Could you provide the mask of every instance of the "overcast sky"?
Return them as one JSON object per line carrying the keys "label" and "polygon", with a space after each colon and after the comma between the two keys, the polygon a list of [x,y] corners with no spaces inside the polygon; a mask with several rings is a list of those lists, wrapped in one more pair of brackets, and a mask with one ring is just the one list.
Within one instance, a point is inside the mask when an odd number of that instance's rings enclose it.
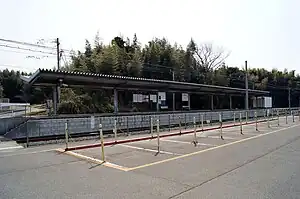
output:
{"label": "overcast sky", "polygon": [[[226,62],[230,66],[236,66],[241,67],[247,59],[250,67],[275,68],[282,69],[286,68],[300,72],[300,67],[298,63],[298,58],[300,51],[300,11],[300,1],[296,0],[109,0],[105,1],[101,0],[0,0],[0,38],[36,43],[40,39],[50,40],[59,37],[61,41],[61,46],[66,49],[83,50],[85,39],[89,39],[92,43],[97,31],[104,42],[109,42],[113,37],[121,34],[126,37],[132,38],[135,32],[140,42],[144,43],[155,37],[167,37],[170,42],[176,42],[185,47],[192,36],[197,43],[206,42],[212,42],[218,46],[222,46],[232,53]],[[55,56],[50,56],[39,60],[25,57],[33,55],[35,56],[43,54],[29,52],[25,55],[18,50],[0,46],[0,69],[6,68],[29,71],[34,71],[40,68],[53,68],[56,63]],[[53,42],[44,45],[55,46]],[[8,44],[0,41],[0,45]]]}

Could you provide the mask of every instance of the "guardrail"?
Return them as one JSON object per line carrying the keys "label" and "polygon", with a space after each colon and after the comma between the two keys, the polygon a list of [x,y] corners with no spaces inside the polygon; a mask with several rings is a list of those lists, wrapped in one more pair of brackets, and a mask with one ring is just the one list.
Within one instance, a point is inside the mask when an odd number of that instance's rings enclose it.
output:
{"label": "guardrail", "polygon": [[113,129],[117,129],[117,133],[123,133],[128,134],[135,131],[146,131],[150,132],[151,120],[153,121],[160,120],[160,129],[169,129],[176,128],[180,126],[184,129],[191,128],[194,124],[194,118],[196,125],[200,126],[203,120],[204,125],[208,125],[219,121],[219,115],[221,114],[223,122],[237,120],[241,112],[241,117],[246,120],[254,120],[256,111],[257,117],[264,117],[268,114],[276,116],[277,112],[281,115],[290,114],[293,112],[298,115],[299,107],[290,109],[286,108],[270,109],[255,109],[246,111],[244,110],[220,111],[215,111],[181,112],[153,114],[143,115],[144,114],[136,115],[98,116],[100,117],[94,116],[79,118],[64,118],[32,119],[29,120],[25,123],[5,134],[5,137],[17,140],[24,140],[28,139],[34,141],[34,140],[38,141],[39,140],[64,137],[65,131],[65,124],[67,122],[69,134],[73,137],[97,134],[99,124],[102,124],[102,129],[104,134],[113,133]]}

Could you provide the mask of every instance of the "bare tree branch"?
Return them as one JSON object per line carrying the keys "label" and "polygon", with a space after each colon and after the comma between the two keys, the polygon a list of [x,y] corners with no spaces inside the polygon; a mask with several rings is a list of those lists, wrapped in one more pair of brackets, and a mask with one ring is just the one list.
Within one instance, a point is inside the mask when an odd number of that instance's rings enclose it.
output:
{"label": "bare tree branch", "polygon": [[225,51],[223,48],[214,48],[212,44],[201,44],[199,47],[198,45],[196,49],[194,52],[194,58],[198,61],[200,66],[208,70],[218,69],[229,55],[231,54],[226,52]]}

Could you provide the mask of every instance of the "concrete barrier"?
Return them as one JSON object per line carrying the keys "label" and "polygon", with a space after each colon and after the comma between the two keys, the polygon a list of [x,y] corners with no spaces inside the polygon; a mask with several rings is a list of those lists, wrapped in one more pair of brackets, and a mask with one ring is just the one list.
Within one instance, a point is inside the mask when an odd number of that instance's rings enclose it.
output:
{"label": "concrete barrier", "polygon": [[[219,111],[195,112],[177,113],[179,112],[171,113],[149,114],[111,116],[104,116],[96,117],[98,116],[73,118],[57,118],[39,119],[33,118],[4,135],[6,137],[14,139],[19,139],[26,138],[28,134],[28,138],[58,135],[64,135],[65,131],[65,124],[67,121],[69,135],[93,132],[98,135],[97,131],[98,131],[99,124],[102,124],[102,129],[104,133],[112,133],[113,131],[115,118],[116,119],[118,132],[140,131],[146,130],[150,133],[151,116],[153,121],[160,120],[160,129],[165,129],[173,127],[179,127],[180,121],[181,121],[181,129],[192,127],[194,118],[198,126],[201,126],[201,115],[203,115],[204,126],[209,121],[210,123],[219,121],[219,114],[221,114],[223,122],[230,120],[233,120],[234,114],[238,117],[240,112],[242,112],[242,118],[246,118],[246,114],[244,110],[236,110],[232,111]],[[266,109],[256,109],[254,110],[248,110],[248,117],[250,120],[254,120],[254,114],[257,113],[257,117],[263,117]],[[287,109],[274,109],[281,115],[283,115]],[[294,108],[293,110],[298,113],[299,108]]]}

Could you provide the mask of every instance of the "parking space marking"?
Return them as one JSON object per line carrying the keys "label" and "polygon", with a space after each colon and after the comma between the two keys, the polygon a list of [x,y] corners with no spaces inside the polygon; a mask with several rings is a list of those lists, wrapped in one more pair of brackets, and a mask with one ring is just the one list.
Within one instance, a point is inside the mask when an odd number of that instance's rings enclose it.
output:
{"label": "parking space marking", "polygon": [[[121,146],[134,149],[145,151],[152,152],[159,152],[156,150],[150,149],[139,147],[129,145],[123,144],[118,144]],[[160,153],[165,154],[174,155],[181,156],[179,155],[183,155],[185,154],[180,154],[172,152],[164,151],[160,150]]]}
{"label": "parking space marking", "polygon": [[275,130],[264,134],[260,134],[255,136],[239,140],[225,144],[220,145],[215,147],[212,147],[207,149],[201,150],[183,155],[181,156],[177,156],[172,158],[166,159],[159,161],[147,164],[142,165],[135,167],[128,168],[127,172],[128,171],[131,171],[147,167],[164,163],[179,159],[199,154],[221,148],[230,146],[236,144],[244,142],[261,137],[272,134],[277,132],[282,131],[299,126],[299,124],[291,126],[284,128]]}
{"label": "parking space marking", "polygon": [[101,165],[112,168],[124,171],[128,171],[129,169],[130,168],[126,167],[112,163],[108,162],[104,162],[101,160],[87,156],[77,153],[76,153],[72,151],[66,151],[63,149],[56,149],[58,152],[73,156],[79,159],[85,160],[85,161]]}
{"label": "parking space marking", "polygon": [[[189,145],[194,144],[192,142],[180,141],[176,140],[162,139],[160,140],[163,141],[176,143],[189,144]],[[219,146],[217,145],[211,144],[201,143],[197,143],[197,145],[210,146]]]}
{"label": "parking space marking", "polygon": [[[206,138],[219,139],[221,139],[220,136],[204,136],[202,137]],[[225,139],[234,140],[238,140],[238,138],[229,137],[225,137],[223,136],[224,139],[227,140]]]}

